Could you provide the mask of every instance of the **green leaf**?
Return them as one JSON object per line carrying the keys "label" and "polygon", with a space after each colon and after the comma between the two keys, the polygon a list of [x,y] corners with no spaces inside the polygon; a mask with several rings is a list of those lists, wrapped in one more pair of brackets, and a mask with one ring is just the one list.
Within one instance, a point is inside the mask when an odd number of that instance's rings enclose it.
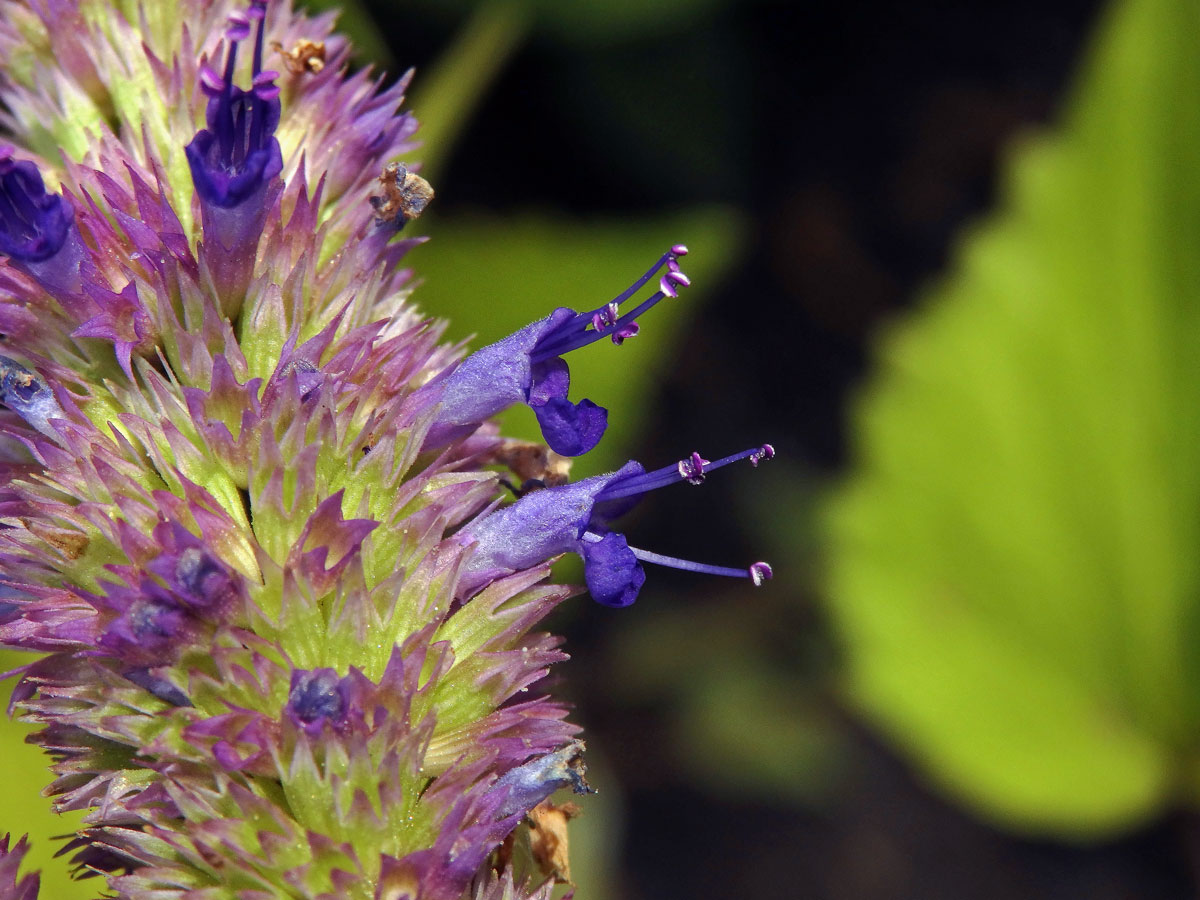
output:
{"label": "green leaf", "polygon": [[966,240],[952,272],[928,294],[921,309],[881,343],[878,374],[858,409],[858,466],[829,507],[832,538],[829,595],[849,653],[848,695],[936,780],[992,820],[1021,829],[1083,838],[1115,832],[1157,813],[1170,801],[1196,798],[1200,643],[1200,109],[1200,6],[1186,0],[1133,0],[1112,8],[1081,76],[1060,133],[1020,148],[1009,170],[1005,208]]}
{"label": "green leaf", "polygon": [[[691,253],[680,262],[694,284],[673,301],[664,301],[640,319],[642,333],[618,347],[604,341],[570,354],[572,401],[587,397],[610,410],[609,427],[600,445],[579,463],[578,474],[602,472],[624,463],[626,450],[644,427],[656,380],[672,362],[672,343],[722,273],[739,258],[745,233],[745,219],[734,209],[712,205],[645,220],[573,220],[533,212],[504,217],[476,215],[431,221],[432,242],[414,251],[411,262],[423,281],[413,297],[425,313],[450,320],[449,340],[463,340],[474,334],[472,349],[487,345],[565,305],[580,310],[599,307],[632,283],[672,244],[685,242]],[[501,416],[505,435],[540,441],[536,418],[526,407],[517,407]],[[637,297],[647,297],[652,289],[647,287]]]}

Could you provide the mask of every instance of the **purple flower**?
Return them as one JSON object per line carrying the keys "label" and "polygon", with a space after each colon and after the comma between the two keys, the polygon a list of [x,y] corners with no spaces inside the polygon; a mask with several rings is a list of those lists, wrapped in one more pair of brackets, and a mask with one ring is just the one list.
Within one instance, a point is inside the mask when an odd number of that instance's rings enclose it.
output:
{"label": "purple flower", "polygon": [[625,536],[609,529],[610,520],[624,513],[646,492],[682,481],[699,485],[710,471],[746,458],[754,465],[775,455],[769,443],[710,463],[695,453],[674,465],[649,472],[633,460],[616,472],[585,479],[576,483],[532,491],[511,504],[469,524],[457,535],[459,540],[475,547],[463,570],[459,591],[471,592],[495,579],[570,551],[583,557],[586,583],[595,601],[608,606],[623,607],[633,603],[645,579],[642,561],[714,575],[749,578],[757,585],[772,576],[770,565],[758,561],[746,569],[722,567],[668,557],[628,546]]}
{"label": "purple flower", "polygon": [[77,292],[80,287],[79,267],[85,251],[74,224],[74,209],[63,195],[47,193],[41,173],[33,162],[14,160],[14,147],[0,142],[0,254],[8,257],[14,265],[39,282],[49,292],[56,295]]}
{"label": "purple flower", "polygon": [[[567,399],[571,377],[563,354],[608,337],[617,345],[638,333],[637,317],[666,297],[676,297],[678,288],[691,282],[680,270],[676,259],[687,254],[687,247],[675,244],[641,278],[606,305],[582,314],[564,307],[496,343],[476,351],[454,368],[444,380],[431,384],[419,398],[427,403],[432,397],[442,404],[427,439],[427,446],[437,446],[470,433],[483,421],[514,404],[524,403],[534,411],[545,440],[551,449],[563,456],[580,456],[594,447],[605,433],[608,411],[586,398],[576,404]],[[659,280],[659,290],[627,313],[620,315],[619,305],[630,298],[665,267],[667,271]]]}
{"label": "purple flower", "polygon": [[[258,241],[263,229],[271,190],[284,167],[280,146],[274,134],[280,119],[279,89],[275,84],[277,72],[262,70],[266,0],[253,0],[247,14],[236,12],[230,16],[225,38],[229,41],[223,76],[207,65],[200,70],[201,87],[209,99],[206,112],[207,128],[200,130],[185,149],[196,191],[200,198],[205,240],[216,285],[230,312],[229,297],[245,290],[252,271]],[[233,85],[239,43],[249,37],[251,20],[257,20],[250,87],[249,91]]]}

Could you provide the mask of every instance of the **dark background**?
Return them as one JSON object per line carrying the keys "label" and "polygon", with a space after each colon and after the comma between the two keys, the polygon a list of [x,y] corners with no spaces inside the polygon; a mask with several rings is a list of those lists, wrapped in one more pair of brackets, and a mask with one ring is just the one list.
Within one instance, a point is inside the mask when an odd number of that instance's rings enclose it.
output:
{"label": "dark background", "polygon": [[[713,3],[664,23],[586,39],[535,25],[466,128],[440,176],[439,210],[554,208],[580,216],[627,215],[720,200],[750,215],[749,250],[691,322],[664,383],[648,386],[656,424],[633,455],[658,461],[707,443],[715,424],[734,447],[772,440],[799,483],[818,485],[836,477],[848,461],[847,403],[868,370],[872,337],[946,263],[960,229],[992,204],[1006,144],[1025,130],[1052,122],[1101,5],[1091,0],[980,3]],[[618,616],[566,615],[557,624],[574,659],[560,676],[591,742],[603,748],[627,805],[617,873],[607,873],[615,895],[627,898],[829,898],[1192,897],[1197,826],[1181,812],[1114,843],[1085,847],[1011,836],[979,823],[922,784],[918,775],[838,702],[836,641],[823,618],[813,579],[783,578],[786,602],[769,591],[736,599],[735,630],[790,677],[839,756],[825,784],[779,802],[706,784],[678,762],[678,737],[669,726],[677,691],[633,691],[622,648],[636,623]],[[816,564],[811,546],[773,542],[770,523],[746,524],[759,502],[737,495],[741,480],[713,480],[705,492],[643,510],[637,532],[660,535],[655,548],[703,559],[758,558],[774,547],[796,552],[775,566]],[[397,62],[431,66],[462,24],[462,15],[419,7],[400,14],[385,0],[369,5]],[[693,580],[655,571],[655,600],[700,629],[713,626],[715,600],[699,601]],[[707,524],[672,542],[674,524],[699,519]]]}

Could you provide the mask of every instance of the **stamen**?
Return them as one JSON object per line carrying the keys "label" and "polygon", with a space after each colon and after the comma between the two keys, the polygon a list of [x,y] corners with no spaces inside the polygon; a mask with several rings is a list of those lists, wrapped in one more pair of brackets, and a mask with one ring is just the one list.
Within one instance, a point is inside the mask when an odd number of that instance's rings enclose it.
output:
{"label": "stamen", "polygon": [[766,561],[760,561],[752,564],[749,568],[749,573],[755,587],[762,586],[764,581],[769,580],[773,577],[773,569]]}
{"label": "stamen", "polygon": [[209,66],[205,65],[200,70],[199,76],[202,91],[207,95],[213,97],[220,95],[226,88],[226,82]]}
{"label": "stamen", "polygon": [[615,345],[620,346],[626,340],[637,335],[640,330],[640,325],[635,322],[630,322],[612,333],[611,340]]}
{"label": "stamen", "polygon": [[252,75],[258,75],[262,70],[262,65],[264,42],[264,31],[266,12],[266,0],[253,0],[247,13],[249,18],[256,19],[258,23],[252,66]]}
{"label": "stamen", "polygon": [[669,466],[618,480],[597,494],[597,502],[603,502],[638,495],[684,480],[694,484],[700,484],[709,472],[743,459],[749,459],[754,467],[763,460],[774,458],[774,448],[768,443],[760,447],[749,449],[713,462],[706,461],[696,452],[687,458]]}
{"label": "stamen", "polygon": [[613,301],[595,311],[592,316],[592,326],[594,330],[600,331],[613,325],[619,316],[618,305],[615,301]]}
{"label": "stamen", "polygon": [[278,76],[278,72],[264,72],[262,66],[265,25],[265,0],[256,0],[251,4],[250,15],[258,20],[252,64],[252,82],[251,92],[255,98],[255,110],[248,147],[253,148],[262,145],[265,114],[264,104],[280,95],[280,89],[272,83]]}
{"label": "stamen", "polygon": [[[635,319],[667,296],[676,297],[675,284],[687,286],[691,282],[678,268],[677,257],[686,255],[687,247],[678,243],[657,260],[653,266],[630,286],[602,307],[579,314],[564,322],[538,342],[530,358],[534,364],[554,358],[597,341],[609,335],[617,346],[637,333],[638,327]],[[660,290],[637,306],[632,312],[617,317],[619,306],[640,290],[665,267],[669,270],[660,281]]]}
{"label": "stamen", "polygon": [[694,451],[690,456],[678,462],[677,467],[680,477],[695,485],[701,484],[706,478],[704,467],[710,464],[710,461],[703,459],[698,452]]}
{"label": "stamen", "polygon": [[767,460],[773,459],[775,455],[775,450],[771,444],[765,444],[755,452],[750,454],[749,458],[751,465],[756,468],[760,462]]}
{"label": "stamen", "polygon": [[670,270],[660,279],[659,286],[662,294],[673,299],[677,297],[678,295],[676,286],[687,287],[691,284],[690,279],[681,271],[677,269]]}
{"label": "stamen", "polygon": [[[709,575],[750,579],[755,586],[760,586],[765,580],[769,580],[773,573],[769,564],[761,561],[744,568],[717,566],[660,554],[630,546],[629,549],[638,560],[666,567]],[[581,539],[590,543],[599,543],[602,539],[601,535],[589,531],[582,534]]]}
{"label": "stamen", "polygon": [[225,37],[236,45],[236,43],[244,40],[249,36],[250,30],[250,24],[249,17],[246,13],[236,9],[227,16],[227,25]]}
{"label": "stamen", "polygon": [[642,288],[659,270],[673,261],[676,254],[673,249],[663,254],[651,269],[610,302],[618,306]]}
{"label": "stamen", "polygon": [[279,77],[279,73],[273,70],[258,71],[252,78],[252,89],[256,96],[261,100],[267,101],[278,97],[282,90],[274,81]]}

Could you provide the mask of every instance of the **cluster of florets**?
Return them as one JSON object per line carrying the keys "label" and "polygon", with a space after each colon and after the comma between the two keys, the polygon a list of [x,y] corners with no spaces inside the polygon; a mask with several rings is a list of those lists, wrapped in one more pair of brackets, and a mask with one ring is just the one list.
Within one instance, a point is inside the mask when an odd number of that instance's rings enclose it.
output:
{"label": "cluster of florets", "polygon": [[[562,786],[585,792],[581,745],[560,703],[527,693],[564,654],[535,625],[573,590],[547,582],[550,563],[566,551],[581,555],[592,597],[611,607],[634,602],[648,561],[762,582],[769,566],[729,569],[676,560],[634,548],[609,523],[649,490],[680,481],[696,483],[724,464],[773,456],[769,445],[709,463],[696,454],[656,472],[631,462],[617,472],[566,484],[553,455],[577,456],[597,445],[607,425],[606,409],[568,399],[567,352],[606,337],[618,344],[638,333],[637,317],[689,284],[675,245],[633,286],[594,311],[561,310],[464,359],[440,343],[440,328],[408,306],[403,255],[416,241],[393,238],[432,198],[431,187],[403,163],[416,122],[399,108],[408,77],[386,89],[364,72],[347,75],[348,49],[325,18],[296,15],[286,0],[234,9],[228,0],[181,0],[131,14],[104,0],[0,0],[0,122],[22,147],[0,145],[0,644],[45,654],[21,670],[13,701],[54,757],[54,808],[87,811],[74,858],[122,897],[345,897],[436,900],[549,895],[544,876],[565,877],[563,864],[533,857],[527,871],[510,850],[515,828]],[[489,419],[515,402],[533,409],[550,450],[501,441]],[[0,890],[32,900],[38,883],[15,872],[25,844],[0,841]],[[524,477],[515,502],[501,506],[502,466]],[[657,277],[657,291],[624,313],[622,306]]]}

